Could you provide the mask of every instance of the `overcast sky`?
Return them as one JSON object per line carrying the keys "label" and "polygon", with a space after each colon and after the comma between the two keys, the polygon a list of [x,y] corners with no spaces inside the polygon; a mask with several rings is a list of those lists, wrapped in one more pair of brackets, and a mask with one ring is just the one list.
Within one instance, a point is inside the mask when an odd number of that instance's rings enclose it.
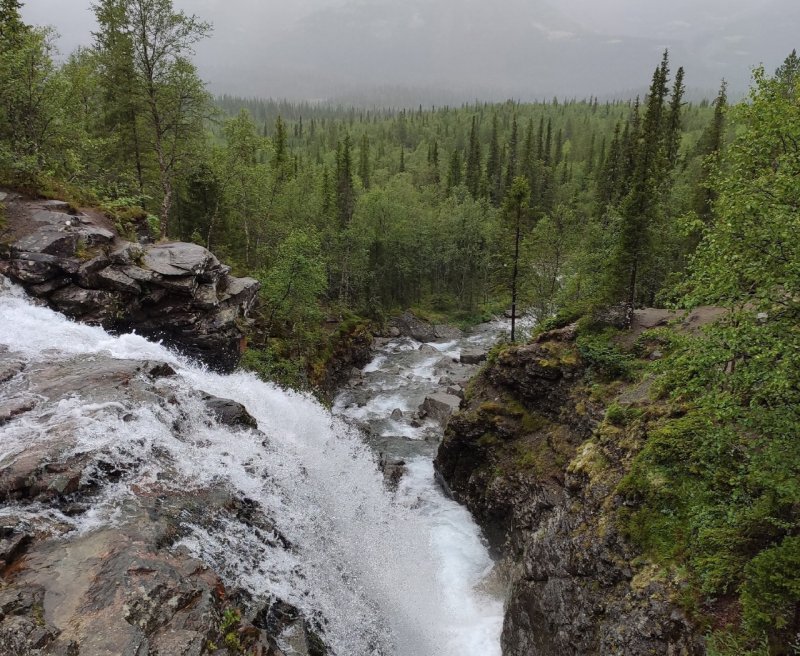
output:
{"label": "overcast sky", "polygon": [[[773,70],[800,41],[800,0],[175,0],[175,5],[214,24],[214,35],[197,48],[196,62],[212,91],[254,96],[301,99],[398,97],[390,91],[399,88],[411,105],[415,95],[422,102],[477,98],[493,99],[509,97],[525,99],[559,96],[614,95],[645,87],[664,47],[670,47],[673,64],[686,67],[688,86],[698,89],[715,89],[724,76],[734,89],[746,89],[752,66],[762,63]],[[93,22],[89,0],[28,0],[22,12],[29,23],[54,25],[62,36],[61,47],[64,52],[91,41]]]}

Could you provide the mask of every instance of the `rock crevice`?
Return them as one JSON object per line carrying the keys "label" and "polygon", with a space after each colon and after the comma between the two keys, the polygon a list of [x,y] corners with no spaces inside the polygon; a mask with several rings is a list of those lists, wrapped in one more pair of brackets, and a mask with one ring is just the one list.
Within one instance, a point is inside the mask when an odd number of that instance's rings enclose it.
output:
{"label": "rock crevice", "polygon": [[502,639],[503,656],[647,655],[652,654],[688,655],[704,653],[694,626],[674,601],[681,585],[646,563],[624,536],[614,517],[621,502],[615,492],[637,445],[617,439],[605,421],[605,404],[591,394],[586,370],[574,343],[575,327],[546,335],[532,344],[504,349],[472,382],[464,408],[450,420],[435,463],[437,473],[455,498],[472,511],[508,575],[508,595]]}

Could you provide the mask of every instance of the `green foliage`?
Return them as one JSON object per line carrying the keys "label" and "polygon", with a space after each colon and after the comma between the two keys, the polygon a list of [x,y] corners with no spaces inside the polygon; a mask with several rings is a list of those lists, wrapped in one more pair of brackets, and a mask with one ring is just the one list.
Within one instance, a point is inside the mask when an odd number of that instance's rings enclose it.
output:
{"label": "green foliage", "polygon": [[798,600],[800,600],[800,536],[786,537],[778,544],[762,551],[746,565],[741,596],[746,626],[754,631],[767,630],[773,627],[781,629],[791,625],[795,620]]}
{"label": "green foliage", "polygon": [[621,378],[626,378],[631,374],[633,359],[629,354],[623,353],[613,340],[618,333],[612,329],[607,329],[601,332],[584,332],[579,335],[576,343],[581,359],[588,365],[595,376],[602,380],[609,380]]}
{"label": "green foliage", "polygon": [[219,627],[219,633],[222,637],[222,643],[230,651],[235,654],[243,652],[243,646],[239,637],[238,631],[241,621],[241,615],[238,609],[228,608],[223,613]]}
{"label": "green foliage", "polygon": [[711,653],[786,654],[797,635],[800,604],[800,450],[800,339],[797,298],[800,281],[796,264],[800,259],[795,235],[800,227],[795,207],[800,195],[800,159],[792,143],[800,138],[800,109],[797,76],[789,62],[774,78],[757,69],[749,103],[732,110],[741,126],[736,141],[722,157],[713,177],[716,220],[707,227],[687,280],[685,304],[716,303],[728,308],[728,313],[698,336],[674,341],[671,354],[655,367],[660,373],[659,388],[669,397],[678,414],[649,429],[648,440],[619,489],[636,508],[622,520],[630,537],[657,561],[687,564],[697,593],[713,606],[713,599],[723,595],[734,596],[742,608],[742,621],[711,638]]}
{"label": "green foliage", "polygon": [[264,380],[269,381],[288,388],[302,389],[307,387],[306,365],[299,357],[293,357],[291,350],[284,340],[275,338],[271,340],[267,347],[252,347],[245,351],[240,362],[240,366],[247,370],[252,371]]}
{"label": "green foliage", "polygon": [[[736,634],[729,631],[716,631],[708,638],[706,647],[708,656],[771,656],[772,653],[765,637],[753,640]],[[796,649],[792,652],[797,653]]]}
{"label": "green foliage", "polygon": [[634,408],[616,403],[612,403],[606,410],[605,419],[612,424],[620,427],[625,426],[640,415],[641,411]]}
{"label": "green foliage", "polygon": [[66,146],[68,136],[63,120],[65,110],[61,103],[66,101],[63,79],[53,61],[55,33],[49,29],[32,28],[21,24],[16,18],[0,32],[0,156],[0,182],[35,189],[49,173],[65,173],[69,151],[60,151],[60,146]]}
{"label": "green foliage", "polygon": [[298,230],[288,236],[278,249],[272,266],[260,275],[262,284],[261,295],[268,313],[267,326],[269,331],[278,322],[286,324],[309,323],[318,319],[320,314],[318,302],[326,287],[327,280],[322,262],[321,241],[314,231],[302,231]]}
{"label": "green foliage", "polygon": [[152,214],[148,214],[146,217],[146,221],[150,235],[155,236],[163,234],[162,231],[160,218]]}

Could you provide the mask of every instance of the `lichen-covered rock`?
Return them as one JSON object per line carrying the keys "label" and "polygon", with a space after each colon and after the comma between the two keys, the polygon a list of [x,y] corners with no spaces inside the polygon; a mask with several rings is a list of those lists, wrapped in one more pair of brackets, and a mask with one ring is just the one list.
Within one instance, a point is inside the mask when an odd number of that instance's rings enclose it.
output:
{"label": "lichen-covered rock", "polygon": [[636,447],[636,435],[621,437],[604,420],[604,406],[587,392],[586,370],[574,347],[575,329],[570,327],[540,337],[536,343],[504,349],[471,384],[466,406],[450,420],[435,462],[437,475],[453,496],[472,511],[495,552],[503,558],[509,589],[502,638],[503,656],[648,655],[652,654],[689,655],[705,653],[696,628],[674,602],[681,581],[657,573],[621,534],[614,517],[620,502],[615,492]]}
{"label": "lichen-covered rock", "polygon": [[26,291],[68,316],[118,332],[134,331],[147,337],[161,339],[191,356],[221,370],[230,370],[237,364],[244,336],[241,326],[256,299],[259,283],[251,278],[237,278],[230,275],[230,269],[203,247],[186,243],[136,244],[121,239],[96,219],[84,214],[71,214],[66,204],[16,198],[6,201],[15,216],[26,216],[25,230],[0,257],[0,273],[25,287]]}

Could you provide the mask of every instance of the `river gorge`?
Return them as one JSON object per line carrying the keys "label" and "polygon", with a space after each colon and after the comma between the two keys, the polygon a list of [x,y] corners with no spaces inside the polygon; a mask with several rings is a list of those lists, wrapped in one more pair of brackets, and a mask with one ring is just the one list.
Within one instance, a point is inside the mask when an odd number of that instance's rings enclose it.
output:
{"label": "river gorge", "polygon": [[[113,336],[101,328],[79,324],[31,301],[21,289],[4,281],[0,303],[0,358],[3,364],[2,486],[6,502],[0,511],[6,543],[24,535],[28,553],[14,564],[13,585],[41,588],[37,612],[53,644],[91,649],[94,631],[102,630],[109,653],[168,644],[164,631],[148,629],[132,609],[129,562],[123,562],[114,594],[96,590],[97,561],[122,551],[132,561],[146,557],[193,559],[218,574],[244,618],[272,629],[275,646],[287,654],[312,653],[317,639],[333,653],[414,656],[498,655],[504,607],[492,577],[493,564],[479,530],[466,509],[449,499],[435,481],[432,463],[447,415],[418,409],[431,396],[455,398],[477,365],[460,363],[462,351],[485,352],[501,328],[490,324],[474,335],[425,344],[408,337],[380,339],[374,359],[341,390],[331,412],[309,396],[285,390],[240,371],[228,375],[216,374],[137,334]],[[293,621],[278,626],[265,620],[280,604],[292,609]],[[240,403],[257,424],[225,418]],[[99,607],[97,613],[78,613],[87,604]],[[168,594],[163,603],[183,607]]]}

